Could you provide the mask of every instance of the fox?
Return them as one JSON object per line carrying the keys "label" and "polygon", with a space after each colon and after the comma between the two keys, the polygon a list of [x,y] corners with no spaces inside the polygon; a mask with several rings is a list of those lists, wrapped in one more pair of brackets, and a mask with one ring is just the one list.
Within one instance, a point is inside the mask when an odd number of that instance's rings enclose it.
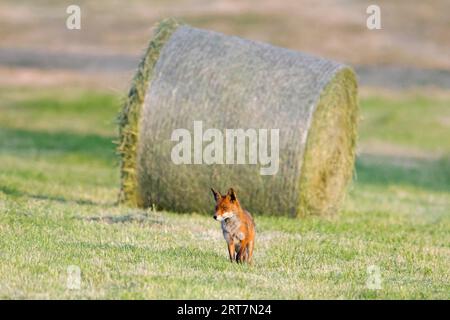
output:
{"label": "fox", "polygon": [[252,264],[252,260],[255,237],[255,223],[251,214],[242,208],[235,192],[233,188],[229,188],[228,193],[224,195],[212,188],[211,189],[216,203],[215,208],[214,219],[221,222],[222,231],[228,247],[229,258],[231,262],[244,263]]}

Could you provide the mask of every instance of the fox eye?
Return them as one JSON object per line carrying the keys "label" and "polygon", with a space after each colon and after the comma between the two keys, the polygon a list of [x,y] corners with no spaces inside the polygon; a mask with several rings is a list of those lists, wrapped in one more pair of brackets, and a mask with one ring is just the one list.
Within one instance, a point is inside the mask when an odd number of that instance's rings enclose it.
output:
{"label": "fox eye", "polygon": [[221,208],[222,210],[226,210],[228,208],[226,206],[222,206]]}

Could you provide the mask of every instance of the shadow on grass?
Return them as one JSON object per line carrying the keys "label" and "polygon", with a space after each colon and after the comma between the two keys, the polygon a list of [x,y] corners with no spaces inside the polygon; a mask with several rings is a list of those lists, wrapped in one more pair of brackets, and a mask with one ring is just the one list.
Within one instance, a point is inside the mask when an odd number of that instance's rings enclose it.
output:
{"label": "shadow on grass", "polygon": [[68,199],[63,197],[46,195],[35,194],[27,192],[21,191],[15,188],[7,186],[0,186],[0,191],[7,195],[17,197],[27,197],[32,199],[43,200],[54,201],[62,203],[71,203],[81,205],[99,205],[99,204],[89,200],[77,199]]}
{"label": "shadow on grass", "polygon": [[[0,155],[12,155],[18,158],[28,159],[37,155],[51,159],[51,163],[55,163],[55,155],[58,162],[64,164],[67,160],[67,170],[70,170],[71,165],[81,163],[96,163],[100,162],[110,166],[116,164],[115,148],[112,142],[113,138],[92,134],[83,134],[68,132],[50,132],[20,129],[4,128],[0,128]],[[7,195],[19,197],[26,197],[34,199],[45,200],[84,205],[100,205],[90,200],[78,199],[69,199],[63,196],[54,196],[19,190],[13,187],[2,185],[0,181],[0,191]],[[29,169],[33,168],[31,160]]]}
{"label": "shadow on grass", "polygon": [[0,153],[6,153],[19,154],[24,156],[31,155],[37,152],[43,156],[52,154],[96,159],[110,163],[115,161],[115,146],[113,143],[113,137],[108,137],[92,134],[84,134],[69,132],[50,132],[20,129],[0,128]]}
{"label": "shadow on grass", "polygon": [[420,159],[405,157],[400,157],[363,155],[358,157],[356,163],[357,183],[360,184],[385,186],[394,185],[398,185],[414,187],[435,191],[450,192],[450,158],[428,159]]}

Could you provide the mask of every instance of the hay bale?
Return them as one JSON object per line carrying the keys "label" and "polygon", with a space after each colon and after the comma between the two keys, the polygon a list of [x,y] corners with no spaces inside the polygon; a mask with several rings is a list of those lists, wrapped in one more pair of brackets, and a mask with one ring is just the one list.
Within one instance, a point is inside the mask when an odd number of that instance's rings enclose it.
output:
{"label": "hay bale", "polygon": [[[139,68],[119,120],[120,126],[121,186],[120,202],[142,207],[154,205],[162,209],[183,212],[211,212],[212,202],[209,190],[211,186],[224,190],[231,186],[239,190],[240,199],[247,209],[256,214],[289,215],[328,214],[336,211],[345,193],[346,187],[352,176],[354,162],[357,118],[357,86],[354,72],[345,65],[286,49],[181,25],[171,19],[160,23]],[[202,121],[203,129],[216,128],[223,132],[227,129],[279,129],[279,169],[275,175],[261,175],[261,165],[223,164],[175,164],[171,159],[172,148],[177,144],[170,139],[174,129],[185,128],[193,132],[193,121]]]}

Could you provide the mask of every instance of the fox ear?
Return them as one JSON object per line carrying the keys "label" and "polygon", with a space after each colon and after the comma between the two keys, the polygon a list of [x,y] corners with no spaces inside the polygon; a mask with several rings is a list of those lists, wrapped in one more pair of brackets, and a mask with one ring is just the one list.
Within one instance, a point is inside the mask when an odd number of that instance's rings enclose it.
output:
{"label": "fox ear", "polygon": [[213,188],[211,188],[211,190],[213,194],[215,200],[218,201],[218,199],[220,199],[222,197],[220,193],[218,192]]}
{"label": "fox ear", "polygon": [[236,201],[237,199],[236,193],[233,188],[230,188],[228,191],[227,195],[229,196],[231,201]]}

